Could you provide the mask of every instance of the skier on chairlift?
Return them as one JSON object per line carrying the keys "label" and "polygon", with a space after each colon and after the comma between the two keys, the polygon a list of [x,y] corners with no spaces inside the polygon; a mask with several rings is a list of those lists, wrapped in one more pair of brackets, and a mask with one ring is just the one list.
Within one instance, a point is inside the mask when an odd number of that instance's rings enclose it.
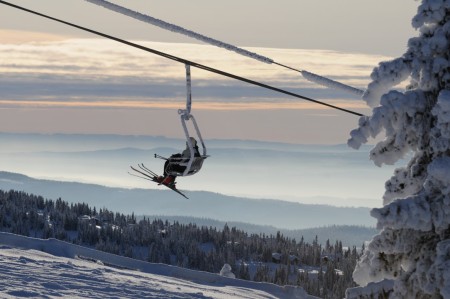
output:
{"label": "skier on chairlift", "polygon": [[[175,179],[179,176],[190,176],[195,174],[201,170],[204,160],[209,157],[198,126],[194,116],[190,113],[191,109],[191,90],[190,67],[187,63],[186,66],[186,80],[187,92],[186,109],[179,109],[178,113],[180,116],[181,122],[186,138],[186,149],[181,153],[174,154],[167,158],[154,153],[154,157],[165,160],[163,174],[160,176],[148,168],[142,163],[136,167],[130,166],[134,173],[129,174],[140,178],[155,182],[166,187],[188,199],[188,197],[182,192],[177,189],[175,185]],[[186,122],[191,121],[196,133],[202,147],[202,153],[200,153],[197,141],[193,136],[191,138]]]}
{"label": "skier on chairlift", "polygon": [[[189,145],[186,141],[186,148],[181,154],[177,153],[170,156],[164,163],[163,176],[160,176],[156,179],[162,184],[173,186],[175,185],[176,176],[172,174],[168,174],[169,163],[172,163],[170,171],[175,172],[183,173],[187,167],[177,164],[189,161],[191,155]],[[192,144],[194,151],[194,157],[199,157],[201,156],[198,145],[197,146],[197,141],[194,137],[190,137],[190,141]]]}

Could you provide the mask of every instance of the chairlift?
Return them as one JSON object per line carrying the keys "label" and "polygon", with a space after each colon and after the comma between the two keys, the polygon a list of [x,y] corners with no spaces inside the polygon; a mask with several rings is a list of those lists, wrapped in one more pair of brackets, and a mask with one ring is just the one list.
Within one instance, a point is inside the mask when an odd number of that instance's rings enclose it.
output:
{"label": "chairlift", "polygon": [[[167,174],[174,176],[189,176],[195,174],[200,171],[204,161],[208,157],[206,147],[205,145],[195,118],[191,113],[192,98],[191,91],[191,82],[190,65],[185,63],[186,71],[186,86],[187,90],[186,109],[179,109],[178,112],[185,135],[187,144],[190,151],[190,156],[188,160],[186,157],[174,157],[166,158],[156,154],[154,156],[161,159],[168,160],[169,162],[166,167]],[[191,121],[195,130],[197,141],[201,143],[202,151],[200,155],[195,155],[194,146],[190,137],[192,137],[188,129],[187,123]]]}

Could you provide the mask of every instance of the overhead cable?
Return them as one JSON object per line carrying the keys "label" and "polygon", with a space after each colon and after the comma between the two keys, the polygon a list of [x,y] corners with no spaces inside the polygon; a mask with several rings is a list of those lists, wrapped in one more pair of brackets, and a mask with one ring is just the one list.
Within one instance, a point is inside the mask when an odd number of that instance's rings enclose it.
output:
{"label": "overhead cable", "polygon": [[239,54],[265,63],[278,65],[284,68],[298,72],[307,80],[326,87],[338,89],[361,96],[365,91],[356,88],[336,81],[304,70],[300,70],[277,62],[270,58],[218,40],[179,26],[127,8],[110,2],[105,0],[84,0],[86,1],[113,11],[161,28],[169,31],[179,33],[184,35],[201,41]]}
{"label": "overhead cable", "polygon": [[39,16],[91,33],[105,38],[110,39],[129,46],[148,52],[185,64],[207,71],[254,85],[267,89],[288,95],[308,101],[335,109],[358,116],[363,116],[363,114],[323,102],[282,89],[256,81],[220,70],[188,60],[166,53],[128,41],[103,33],[56,18],[16,5],[2,0],[0,0],[0,4],[2,4]]}

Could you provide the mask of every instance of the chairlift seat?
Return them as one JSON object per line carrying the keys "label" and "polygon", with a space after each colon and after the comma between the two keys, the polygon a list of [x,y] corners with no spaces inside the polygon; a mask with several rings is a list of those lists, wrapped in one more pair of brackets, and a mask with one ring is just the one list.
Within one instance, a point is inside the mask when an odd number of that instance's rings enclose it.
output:
{"label": "chairlift seat", "polygon": [[[177,176],[187,176],[195,174],[202,168],[203,162],[208,156],[207,155],[195,156],[189,168],[189,164],[190,159],[181,157],[175,157],[169,158],[169,162],[166,168],[166,172],[170,175]],[[187,171],[187,166],[189,169]]]}

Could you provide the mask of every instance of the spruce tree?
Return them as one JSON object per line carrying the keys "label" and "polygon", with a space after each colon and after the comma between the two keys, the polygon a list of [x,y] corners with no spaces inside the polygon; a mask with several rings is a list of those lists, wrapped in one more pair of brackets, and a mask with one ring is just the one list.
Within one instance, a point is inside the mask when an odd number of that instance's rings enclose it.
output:
{"label": "spruce tree", "polygon": [[[372,73],[372,80],[363,97],[373,109],[371,116],[360,117],[359,128],[351,132],[350,146],[358,148],[371,137],[376,137],[384,131],[386,137],[371,150],[370,157],[376,165],[392,164],[403,158],[409,160],[406,166],[396,169],[394,175],[385,183],[384,207],[371,210],[371,215],[377,219],[381,233],[372,240],[358,264],[353,275],[355,282],[362,286],[372,283],[368,288],[347,290],[347,298],[366,298],[373,290],[375,297],[390,294],[390,298],[450,298],[450,214],[450,33],[450,0],[422,0],[412,24],[419,32],[418,36],[410,39],[406,53],[402,56],[393,60],[381,63]],[[409,84],[404,92],[391,90],[395,85],[409,78]]]}

